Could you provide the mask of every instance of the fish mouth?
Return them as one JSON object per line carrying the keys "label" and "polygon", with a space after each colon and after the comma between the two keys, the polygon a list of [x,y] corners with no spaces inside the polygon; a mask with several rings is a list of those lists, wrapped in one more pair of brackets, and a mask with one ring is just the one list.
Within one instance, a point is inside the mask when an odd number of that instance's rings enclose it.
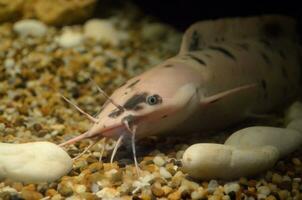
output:
{"label": "fish mouth", "polygon": [[102,129],[101,134],[105,137],[109,137],[113,138],[118,137],[122,134],[126,132],[128,132],[128,130],[125,124],[126,123],[130,125],[131,127],[134,123],[136,126],[138,122],[141,117],[136,116],[129,114],[121,119],[120,123],[112,125]]}
{"label": "fish mouth", "polygon": [[131,125],[134,124],[136,125],[139,121],[142,118],[140,117],[131,115],[127,115],[118,123],[114,124],[110,126],[101,128],[101,127],[96,124],[90,129],[84,133],[67,141],[60,144],[59,145],[59,146],[63,146],[75,143],[83,139],[93,138],[97,138],[106,137],[115,139],[119,137],[121,135],[128,132],[128,130],[125,124],[125,121],[127,121],[127,123]]}
{"label": "fish mouth", "polygon": [[[107,128],[101,129],[103,130],[99,133],[104,137],[108,137],[113,138],[119,137],[122,133],[126,131],[126,128],[123,123],[119,123],[119,124],[114,125],[106,127]],[[92,131],[92,135],[91,137],[95,136],[95,133],[94,135]],[[98,135],[97,133],[96,137]]]}
{"label": "fish mouth", "polygon": [[80,135],[70,139],[58,145],[62,147],[68,145],[73,144],[84,139],[94,138],[109,137],[114,139],[116,138],[126,130],[126,127],[121,123],[122,124],[118,124],[110,126],[109,126],[100,130],[99,130],[96,128],[92,128],[84,133]]}

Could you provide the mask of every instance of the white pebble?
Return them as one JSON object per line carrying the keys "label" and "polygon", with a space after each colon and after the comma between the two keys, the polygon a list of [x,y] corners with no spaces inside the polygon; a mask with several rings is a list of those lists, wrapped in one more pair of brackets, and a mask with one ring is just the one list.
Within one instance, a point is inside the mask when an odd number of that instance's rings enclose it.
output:
{"label": "white pebble", "polygon": [[170,172],[169,171],[168,172],[166,168],[162,167],[161,166],[159,172],[160,170],[160,175],[166,179],[172,178],[172,176]]}
{"label": "white pebble", "polygon": [[176,159],[179,159],[177,160],[181,159],[185,151],[183,150],[179,150],[181,151],[177,151],[176,155]]}
{"label": "white pebble", "polygon": [[267,195],[263,194],[259,194],[261,193],[257,194],[257,199],[262,200],[266,199]]}
{"label": "white pebble", "polygon": [[13,30],[18,34],[21,36],[25,36],[41,37],[45,35],[47,31],[47,26],[43,23],[40,21],[32,19],[25,19],[15,23],[13,26]]}
{"label": "white pebble", "polygon": [[193,191],[191,194],[191,198],[194,199],[202,199],[206,197],[206,190],[201,187],[197,188],[199,189]]}
{"label": "white pebble", "polygon": [[160,156],[155,156],[153,160],[154,164],[160,167],[161,165],[162,167],[165,163],[165,160]]}
{"label": "white pebble", "polygon": [[6,192],[7,192],[11,194],[16,194],[19,192],[17,190],[11,187],[7,186],[3,187],[4,185],[5,184],[2,185],[1,183],[0,188],[0,194]]}
{"label": "white pebble", "polygon": [[106,188],[104,188],[98,192],[97,191],[96,196],[102,199],[107,200],[116,198],[120,196],[120,193],[116,190],[112,188],[104,187]]}
{"label": "white pebble", "polygon": [[257,190],[259,194],[264,194],[262,195],[268,196],[270,193],[271,192],[269,187],[267,186],[259,186],[257,189]]}
{"label": "white pebble", "polygon": [[92,193],[95,193],[99,191],[99,185],[95,183],[94,182],[91,186],[91,189]]}
{"label": "white pebble", "polygon": [[299,131],[302,135],[302,118],[298,118],[300,119],[295,119],[288,123],[288,124],[286,128],[295,130]]}
{"label": "white pebble", "polygon": [[157,38],[157,39],[162,37],[163,36],[168,33],[169,28],[165,25],[160,23],[147,23],[149,24],[145,24],[142,28],[142,37],[146,39],[152,39]]}
{"label": "white pebble", "polygon": [[285,113],[285,121],[288,123],[296,119],[298,119],[302,118],[302,103],[298,101],[295,102],[289,107]]}
{"label": "white pebble", "polygon": [[103,42],[108,43],[113,45],[117,45],[119,42],[119,35],[117,31],[113,25],[109,20],[93,19],[89,20],[84,24],[84,35],[85,37],[94,39],[94,40]]}
{"label": "white pebble", "polygon": [[219,185],[217,181],[215,180],[210,180],[208,186],[208,192],[212,194],[216,189]]}
{"label": "white pebble", "polygon": [[279,151],[274,147],[270,146],[266,146],[247,149],[243,149],[235,147],[225,145],[209,143],[201,143],[199,144],[195,144],[189,147],[184,153],[182,161],[183,165],[183,169],[191,176],[195,178],[204,179],[232,179],[256,174],[265,170],[273,166],[276,161],[279,157]]}
{"label": "white pebble", "polygon": [[9,58],[7,58],[4,62],[4,67],[8,69],[11,68],[15,65],[15,61],[13,59]]}
{"label": "white pebble", "polygon": [[227,194],[233,191],[236,192],[238,192],[240,189],[240,185],[236,182],[232,182],[230,183],[226,183],[224,186],[224,192]]}
{"label": "white pebble", "polygon": [[16,144],[12,144],[0,143],[0,178],[9,178],[18,181],[29,183],[50,182],[58,179],[62,176],[68,173],[72,168],[72,160],[69,156],[63,149],[56,145],[52,143],[48,142],[32,142],[30,143]]}
{"label": "white pebble", "polygon": [[84,185],[76,185],[75,188],[75,192],[79,194],[86,192],[86,186]]}
{"label": "white pebble", "polygon": [[66,48],[70,48],[78,46],[82,44],[83,40],[83,35],[81,33],[69,31],[65,31],[62,35],[57,38],[56,37],[56,42],[58,43],[60,47]]}
{"label": "white pebble", "polygon": [[281,157],[287,155],[297,149],[302,143],[302,134],[296,130],[284,128],[280,128],[263,126],[252,126],[239,130],[234,133],[226,140],[225,145],[234,146],[240,148],[258,148],[269,145],[269,146],[273,146],[277,148],[279,152]]}
{"label": "white pebble", "polygon": [[284,177],[283,175],[283,179],[282,177],[283,181],[285,181],[291,182],[292,181],[290,177],[286,175]]}

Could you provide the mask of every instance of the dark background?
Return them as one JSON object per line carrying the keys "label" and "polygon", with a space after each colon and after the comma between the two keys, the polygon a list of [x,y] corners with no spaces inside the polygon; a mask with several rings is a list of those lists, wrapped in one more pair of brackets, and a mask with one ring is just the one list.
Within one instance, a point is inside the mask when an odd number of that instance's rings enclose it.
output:
{"label": "dark background", "polygon": [[215,19],[217,18],[228,17],[247,16],[265,14],[281,14],[290,16],[295,17],[298,21],[299,26],[301,27],[301,23],[302,7],[297,1],[281,1],[263,0],[262,2],[254,1],[248,1],[242,0],[241,2],[235,1],[194,0],[193,0],[132,0],[132,2],[141,8],[146,14],[151,15],[159,19],[164,22],[168,23],[172,25],[176,28],[183,31],[191,24],[194,22],[205,19]]}

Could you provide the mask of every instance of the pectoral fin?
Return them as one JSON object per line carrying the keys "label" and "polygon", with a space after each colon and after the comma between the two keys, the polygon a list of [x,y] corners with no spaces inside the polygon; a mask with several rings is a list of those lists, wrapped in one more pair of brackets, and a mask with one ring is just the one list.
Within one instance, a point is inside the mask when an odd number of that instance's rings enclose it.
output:
{"label": "pectoral fin", "polygon": [[239,92],[254,88],[258,86],[260,84],[253,83],[252,84],[248,84],[244,85],[228,90],[215,94],[211,96],[206,97],[201,99],[201,105],[207,105],[213,103],[231,95],[235,94]]}

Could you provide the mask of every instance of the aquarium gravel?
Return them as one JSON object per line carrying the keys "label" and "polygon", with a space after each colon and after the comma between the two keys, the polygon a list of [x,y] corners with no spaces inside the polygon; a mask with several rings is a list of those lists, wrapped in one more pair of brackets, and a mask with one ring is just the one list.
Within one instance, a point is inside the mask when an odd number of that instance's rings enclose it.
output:
{"label": "aquarium gravel", "polygon": [[[89,80],[92,79],[109,94],[131,77],[174,55],[178,52],[182,34],[174,29],[138,12],[129,12],[126,9],[109,18],[80,25],[67,26],[60,28],[42,25],[30,25],[40,29],[38,34],[24,33],[29,29],[16,28],[16,23],[5,23],[0,25],[0,141],[6,143],[21,143],[35,141],[49,141],[58,144],[84,132],[92,125],[71,106],[62,99],[59,94],[63,94],[89,113],[96,116],[105,100],[104,96],[98,93],[97,87]],[[237,180],[228,181],[214,180],[207,181],[190,179],[183,171],[180,160],[185,149],[191,144],[202,141],[207,142],[223,142],[228,132],[206,139],[194,137],[184,139],[180,136],[152,137],[137,142],[138,160],[141,171],[138,177],[133,164],[131,150],[128,144],[121,147],[113,164],[109,162],[111,152],[115,144],[115,140],[108,140],[102,153],[103,145],[101,141],[81,157],[75,161],[71,172],[53,183],[25,184],[8,180],[0,181],[0,199],[6,200],[11,199],[45,199],[58,200],[62,199],[75,200],[110,199],[159,200],[199,199],[222,200],[252,200],[256,199],[277,200],[295,200],[302,199],[302,153],[301,149],[276,164],[274,168],[256,177],[247,178],[243,177]],[[75,157],[85,149],[92,141],[84,140],[65,148],[71,157]],[[102,30],[103,26],[108,28],[96,35],[94,30]]]}

